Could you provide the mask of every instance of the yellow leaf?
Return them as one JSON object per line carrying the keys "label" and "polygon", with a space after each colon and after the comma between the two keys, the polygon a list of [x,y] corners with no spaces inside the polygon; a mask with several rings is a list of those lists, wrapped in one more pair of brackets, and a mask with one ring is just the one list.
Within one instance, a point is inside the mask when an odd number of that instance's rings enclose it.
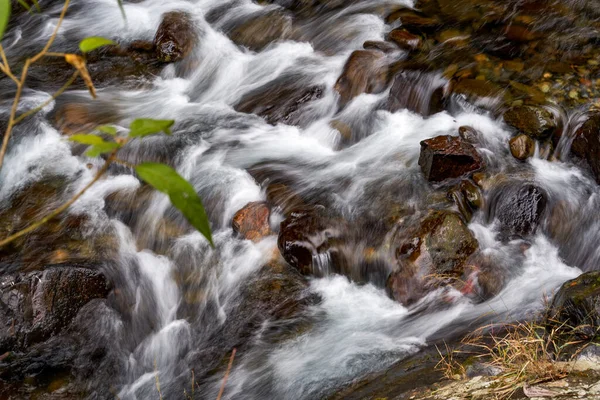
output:
{"label": "yellow leaf", "polygon": [[90,75],[86,67],[85,59],[79,55],[71,54],[65,54],[65,60],[75,68],[79,71],[92,97],[96,99],[96,92]]}

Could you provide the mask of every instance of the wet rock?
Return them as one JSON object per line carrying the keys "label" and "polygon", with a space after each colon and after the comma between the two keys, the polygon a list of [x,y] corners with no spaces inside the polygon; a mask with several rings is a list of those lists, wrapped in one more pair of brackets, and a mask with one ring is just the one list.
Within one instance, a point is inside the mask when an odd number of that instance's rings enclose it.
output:
{"label": "wet rock", "polygon": [[580,339],[593,339],[598,337],[598,331],[600,328],[600,272],[594,271],[585,273],[578,277],[563,284],[554,297],[551,305],[547,314],[547,324],[549,329],[557,329],[561,333],[575,334]]}
{"label": "wet rock", "polygon": [[403,109],[407,109],[425,116],[428,116],[440,112],[444,110],[444,82],[437,79],[437,77],[429,73],[418,72],[414,71],[403,71],[395,75],[392,84],[386,106],[386,110],[393,112]]}
{"label": "wet rock", "polygon": [[386,23],[391,24],[397,21],[401,22],[402,26],[410,30],[430,31],[435,29],[441,25],[441,22],[438,18],[427,16],[411,9],[402,8],[390,14],[386,18]]}
{"label": "wet rock", "polygon": [[444,283],[445,279],[449,277],[459,278],[464,274],[465,262],[478,249],[478,243],[458,214],[447,211],[434,211],[424,218],[417,229],[410,234],[404,234],[397,243],[396,250],[396,256],[399,262],[399,268],[392,272],[387,282],[387,289],[391,296],[402,303],[408,305],[422,297],[427,291],[435,288]]}
{"label": "wet rock", "polygon": [[575,133],[570,151],[576,156],[584,160],[588,163],[593,174],[597,182],[600,183],[600,113],[596,113],[591,115],[581,126]]}
{"label": "wet rock", "polygon": [[94,298],[103,298],[108,295],[109,289],[105,278],[99,271],[73,266],[57,266],[48,268],[42,272],[22,273],[3,276],[0,280],[0,352],[10,351],[25,348],[35,343],[41,342],[58,333],[68,325],[82,307]]}
{"label": "wet rock", "polygon": [[180,11],[173,11],[164,14],[154,39],[154,44],[157,57],[161,62],[174,62],[179,61],[186,57],[193,49],[198,40],[197,35],[192,18],[188,13]]}
{"label": "wet rock", "polygon": [[504,121],[510,126],[514,128],[521,133],[523,133],[535,139],[541,139],[549,137],[557,128],[557,124],[553,114],[542,107],[530,106],[523,106],[512,107],[504,115]]}
{"label": "wet rock", "polygon": [[473,128],[468,126],[463,126],[459,127],[459,134],[460,138],[470,143],[476,143],[479,139],[479,132]]}
{"label": "wet rock", "polygon": [[471,79],[463,79],[452,85],[452,92],[465,95],[470,99],[503,97],[503,89],[494,83],[485,80]]}
{"label": "wet rock", "polygon": [[118,119],[118,113],[110,107],[95,107],[91,104],[87,105],[81,102],[79,103],[67,103],[58,105],[54,114],[55,127],[63,134],[70,135],[80,133],[85,133],[93,131],[97,126],[116,122]]}
{"label": "wet rock", "polygon": [[355,97],[363,93],[378,93],[384,90],[387,84],[387,73],[388,69],[385,61],[384,56],[381,52],[368,50],[359,50],[352,53],[345,65],[342,73],[335,85],[335,90],[340,94],[340,106],[342,107]]}
{"label": "wet rock", "polygon": [[383,41],[365,41],[363,44],[363,48],[366,50],[375,50],[380,51],[386,53],[390,53],[398,50],[398,47],[392,43]]}
{"label": "wet rock", "polygon": [[533,139],[526,135],[522,134],[517,136],[510,139],[509,144],[511,153],[513,157],[519,160],[523,161],[533,156],[535,151],[535,143]]}
{"label": "wet rock", "polygon": [[478,170],[483,166],[482,160],[474,147],[460,138],[446,135],[429,139],[421,142],[421,151],[419,161],[421,168],[426,179],[431,182],[440,182],[447,179],[457,178]]}
{"label": "wet rock", "polygon": [[233,231],[246,239],[254,241],[259,241],[263,238],[271,233],[269,222],[270,212],[268,205],[264,202],[251,202],[235,214],[233,218],[232,225]]}
{"label": "wet rock", "polygon": [[318,207],[292,212],[281,224],[278,239],[278,247],[284,259],[304,275],[313,275],[322,276],[339,267],[335,265],[339,260],[339,256],[336,245],[342,242],[342,230],[326,214],[324,209]]}
{"label": "wet rock", "polygon": [[279,208],[284,215],[289,215],[292,211],[305,208],[305,203],[303,199],[287,185],[279,183],[273,183],[268,186],[266,192],[268,203],[275,207]]}
{"label": "wet rock", "polygon": [[234,43],[248,48],[253,51],[260,51],[273,42],[279,40],[284,40],[288,38],[292,29],[292,17],[287,13],[280,10],[275,10],[267,13],[261,13],[251,17],[247,20],[234,28],[229,32],[229,36]]}
{"label": "wet rock", "polygon": [[499,220],[501,233],[508,238],[515,236],[523,237],[535,233],[546,211],[547,199],[547,195],[544,190],[532,184],[517,184],[513,185],[504,185],[497,188],[490,194],[488,218],[491,221],[495,219]]}
{"label": "wet rock", "polygon": [[421,38],[417,35],[411,33],[404,29],[395,29],[390,32],[388,36],[388,40],[390,40],[397,44],[401,48],[407,50],[415,50],[421,47],[422,43]]}
{"label": "wet rock", "polygon": [[459,210],[465,219],[469,221],[475,211],[481,208],[483,204],[483,196],[480,188],[469,180],[464,180],[456,187],[451,190],[449,194],[450,198],[455,202]]}
{"label": "wet rock", "polygon": [[302,80],[298,77],[292,76],[288,76],[247,93],[234,107],[237,112],[253,113],[262,117],[270,124],[284,123],[288,125],[302,125],[306,120],[303,116],[303,108],[310,103],[323,97],[325,88],[321,86],[304,86]]}

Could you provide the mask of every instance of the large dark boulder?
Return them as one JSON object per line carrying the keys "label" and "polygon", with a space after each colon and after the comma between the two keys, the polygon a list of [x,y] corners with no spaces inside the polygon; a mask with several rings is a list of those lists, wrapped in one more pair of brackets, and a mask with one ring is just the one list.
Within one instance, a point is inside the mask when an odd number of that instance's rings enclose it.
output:
{"label": "large dark boulder", "polygon": [[503,185],[495,189],[490,195],[489,202],[488,218],[491,222],[495,219],[499,220],[501,234],[509,238],[515,236],[523,237],[535,233],[545,213],[548,200],[546,192],[539,187],[529,183],[525,184]]}
{"label": "large dark boulder", "polygon": [[574,155],[584,160],[588,163],[593,174],[597,182],[600,183],[600,113],[595,113],[588,117],[588,119],[576,130],[572,143],[571,150]]}
{"label": "large dark boulder", "polygon": [[447,179],[458,178],[478,170],[482,168],[483,164],[482,160],[473,145],[458,137],[444,135],[425,140],[421,142],[421,151],[419,160],[419,164],[427,180],[431,182],[440,182]]}
{"label": "large dark boulder", "polygon": [[597,338],[600,327],[600,272],[594,271],[585,273],[574,279],[564,283],[554,297],[547,314],[547,325],[549,329],[555,329],[562,333],[574,334],[581,339],[590,339]]}
{"label": "large dark boulder", "polygon": [[197,33],[192,18],[188,13],[180,11],[173,11],[164,14],[162,21],[156,33],[154,40],[155,51],[158,59],[163,62],[174,62],[179,61],[186,57],[193,49],[198,40]]}
{"label": "large dark boulder", "polygon": [[109,290],[107,282],[103,274],[96,270],[71,266],[52,266],[43,271],[5,275],[0,278],[0,354],[13,350],[24,349],[36,343],[41,342],[57,334],[68,325],[82,307],[93,299],[107,297]]}
{"label": "large dark boulder", "polygon": [[536,139],[542,139],[550,137],[557,128],[557,122],[553,114],[549,111],[541,107],[527,105],[514,107],[505,112],[504,117],[504,121],[519,132]]}

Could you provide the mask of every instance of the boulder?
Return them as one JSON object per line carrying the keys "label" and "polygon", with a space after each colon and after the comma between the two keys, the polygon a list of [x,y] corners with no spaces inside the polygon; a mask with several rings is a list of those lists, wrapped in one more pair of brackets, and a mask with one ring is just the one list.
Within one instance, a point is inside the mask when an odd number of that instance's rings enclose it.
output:
{"label": "boulder", "polygon": [[281,223],[278,239],[278,247],[284,259],[304,275],[311,275],[322,276],[339,269],[340,254],[335,246],[343,241],[342,230],[332,219],[328,217],[324,209],[320,207],[316,207],[303,210],[294,211]]}
{"label": "boulder", "polygon": [[581,340],[598,338],[598,332],[600,328],[600,272],[594,271],[585,273],[574,279],[564,283],[555,295],[548,311],[546,320],[548,329],[555,329],[562,333],[574,334]]}
{"label": "boulder", "polygon": [[343,107],[355,97],[363,93],[378,93],[384,90],[387,85],[387,79],[388,69],[383,52],[368,50],[359,50],[353,52],[346,63],[341,74],[336,83],[334,88],[340,94],[340,106]]}
{"label": "boulder", "polygon": [[504,185],[497,188],[490,194],[488,216],[488,221],[498,220],[501,233],[508,238],[515,236],[521,237],[530,235],[535,233],[545,213],[548,200],[546,192],[538,186],[528,183],[524,184]]}
{"label": "boulder", "polygon": [[253,113],[262,117],[270,124],[284,123],[288,125],[300,125],[304,122],[302,110],[309,103],[323,97],[326,88],[319,86],[305,86],[298,77],[291,76],[282,78],[270,83],[264,87],[260,87],[244,95],[234,107],[237,112]]}
{"label": "boulder", "polygon": [[483,162],[476,150],[474,146],[470,144],[458,137],[444,135],[425,140],[421,142],[421,151],[419,161],[421,168],[426,179],[431,182],[439,182],[449,179],[458,178],[478,170],[482,168]]}
{"label": "boulder", "polygon": [[192,18],[188,13],[180,11],[173,11],[164,14],[154,39],[154,45],[157,57],[161,62],[174,62],[179,61],[188,56],[196,44],[198,39],[197,34]]}
{"label": "boulder", "polygon": [[408,234],[403,234],[396,244],[396,257],[400,266],[390,274],[387,283],[387,289],[391,297],[407,305],[414,303],[428,291],[435,288],[444,283],[447,278],[459,279],[465,272],[466,260],[478,249],[478,242],[457,213],[447,211],[433,211],[422,220],[417,228]]}
{"label": "boulder", "polygon": [[0,353],[26,348],[36,343],[41,342],[58,333],[69,324],[83,306],[93,299],[107,297],[109,290],[108,284],[103,274],[95,270],[73,266],[56,266],[47,268],[43,271],[5,275],[0,280]]}
{"label": "boulder", "polygon": [[588,119],[576,130],[571,147],[571,152],[576,156],[584,160],[588,163],[593,174],[597,182],[600,183],[600,113],[595,113],[588,117]]}
{"label": "boulder", "polygon": [[504,121],[519,132],[529,136],[534,139],[542,139],[550,137],[557,128],[557,123],[553,114],[547,110],[541,107],[524,105],[510,108],[504,115]]}
{"label": "boulder", "polygon": [[232,223],[232,227],[235,233],[246,239],[254,241],[259,241],[263,238],[271,233],[269,222],[270,212],[268,205],[264,202],[252,202],[248,204],[234,215]]}
{"label": "boulder", "polygon": [[398,45],[401,48],[405,50],[415,50],[420,48],[422,44],[422,39],[417,35],[411,33],[404,29],[399,28],[391,31],[388,36],[388,40],[392,41]]}
{"label": "boulder", "polygon": [[402,109],[406,109],[424,116],[428,116],[440,112],[444,110],[444,86],[437,78],[429,73],[406,70],[395,74],[393,80],[386,106],[386,111],[395,112]]}
{"label": "boulder", "polygon": [[521,161],[523,161],[533,156],[535,152],[535,141],[525,134],[521,134],[510,139],[509,144],[510,150],[513,157]]}
{"label": "boulder", "polygon": [[284,40],[288,38],[292,30],[292,17],[286,12],[279,10],[274,10],[270,12],[254,15],[242,23],[233,28],[228,34],[232,41],[253,51],[260,51],[273,42],[279,40]]}

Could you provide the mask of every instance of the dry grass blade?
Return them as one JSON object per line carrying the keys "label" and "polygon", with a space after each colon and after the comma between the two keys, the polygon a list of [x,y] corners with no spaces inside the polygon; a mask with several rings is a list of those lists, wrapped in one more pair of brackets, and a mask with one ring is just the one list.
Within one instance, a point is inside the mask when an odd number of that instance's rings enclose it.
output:
{"label": "dry grass blade", "polygon": [[236,352],[236,348],[234,348],[230,357],[229,363],[219,392],[217,398],[217,400],[221,400],[222,396],[224,392],[227,381],[232,367]]}
{"label": "dry grass blade", "polygon": [[65,54],[65,60],[75,68],[77,69],[85,83],[92,97],[96,99],[96,93],[94,85],[87,69],[85,59],[79,55],[71,54]]}

